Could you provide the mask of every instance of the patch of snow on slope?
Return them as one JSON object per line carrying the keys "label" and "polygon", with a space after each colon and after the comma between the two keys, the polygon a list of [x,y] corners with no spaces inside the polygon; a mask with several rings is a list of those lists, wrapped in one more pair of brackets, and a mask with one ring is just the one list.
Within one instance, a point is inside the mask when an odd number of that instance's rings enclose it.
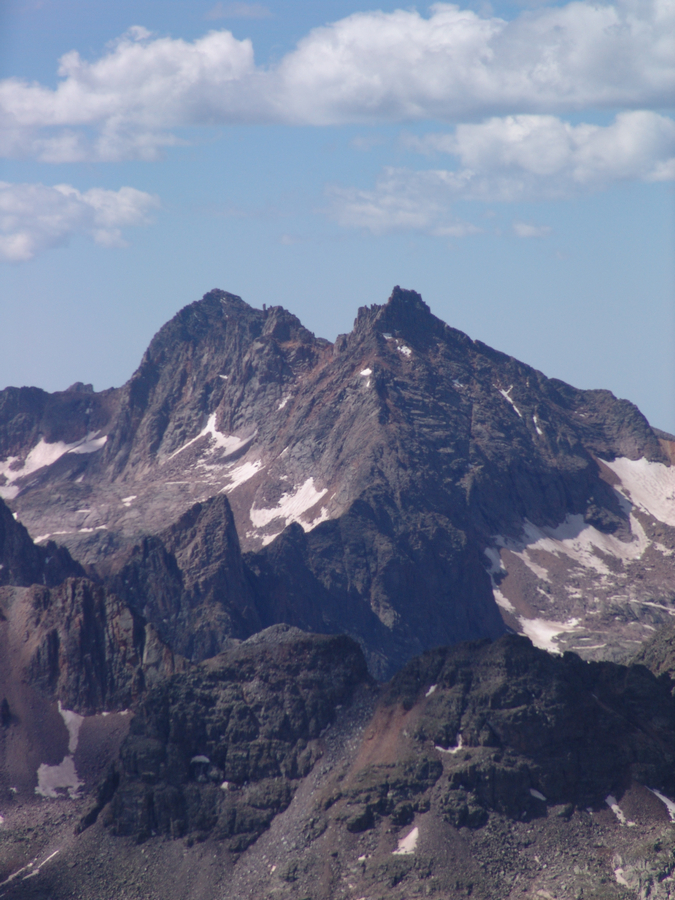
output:
{"label": "patch of snow on slope", "polygon": [[543,432],[540,427],[539,424],[537,414],[533,415],[533,422],[535,426],[535,428],[537,432],[540,436],[543,436]]}
{"label": "patch of snow on slope", "polygon": [[522,414],[511,397],[510,394],[513,389],[513,385],[511,385],[507,392],[502,389],[497,387],[497,389],[499,392],[511,405],[520,418],[522,418]]}
{"label": "patch of snow on slope", "polygon": [[608,795],[605,799],[605,801],[619,821],[622,826],[635,827],[636,823],[627,820],[623,812],[620,808],[615,797],[612,795]]}
{"label": "patch of snow on slope", "polygon": [[490,563],[489,573],[492,575],[506,575],[507,573],[502,561],[498,550],[488,546],[484,551]]}
{"label": "patch of snow on slope", "polygon": [[656,796],[665,805],[669,815],[671,822],[675,822],[675,803],[666,797],[656,789],[648,788],[648,790]]}
{"label": "patch of snow on slope", "polygon": [[411,348],[410,348],[405,345],[400,345],[396,347],[398,351],[407,357],[411,356],[412,352]]}
{"label": "patch of snow on slope", "polygon": [[529,790],[530,795],[536,799],[546,802],[546,798],[542,793],[535,789],[531,788]]}
{"label": "patch of snow on slope", "polygon": [[456,743],[454,747],[446,748],[439,745],[435,745],[436,750],[444,753],[455,754],[460,751],[463,747],[463,739],[461,733],[458,733],[456,737]]}
{"label": "patch of snow on slope", "polygon": [[276,507],[268,509],[251,509],[249,514],[252,524],[257,528],[264,527],[273,521],[280,518],[284,520],[286,525],[294,521],[298,521],[305,527],[300,518],[303,514],[314,506],[327,492],[325,488],[318,492],[314,486],[314,480],[311,476],[301,485],[296,487],[293,492],[284,493]]}
{"label": "patch of snow on slope", "polygon": [[543,567],[534,562],[527,551],[523,551],[519,556],[525,564],[539,579],[550,582],[548,571]]}
{"label": "patch of snow on slope", "polygon": [[649,461],[643,458],[636,460],[625,458],[618,458],[613,461],[605,463],[621,481],[623,492],[627,492],[632,503],[663,523],[675,527],[675,466],[667,466],[662,463]]}
{"label": "patch of snow on slope", "polygon": [[69,734],[68,753],[59,765],[51,766],[42,763],[37,771],[38,783],[35,789],[35,793],[50,799],[57,798],[59,789],[66,789],[71,798],[75,798],[79,789],[83,783],[79,780],[75,767],[73,756],[78,744],[80,728],[84,717],[72,711],[64,709],[59,701],[58,707]]}
{"label": "patch of snow on slope", "polygon": [[223,492],[229,492],[250,479],[262,468],[262,463],[258,460],[251,462],[246,462],[230,471],[229,473],[230,482],[223,490]]}
{"label": "patch of snow on slope", "polygon": [[430,686],[425,695],[425,697],[429,697],[430,696],[435,692],[437,688],[437,684],[434,684]]}
{"label": "patch of snow on slope", "polygon": [[397,850],[393,851],[393,855],[410,855],[414,853],[417,845],[419,835],[419,831],[418,827],[414,827],[410,833],[399,841]]}
{"label": "patch of snow on slope", "polygon": [[558,654],[562,652],[554,640],[558,634],[573,632],[579,625],[579,619],[571,619],[566,622],[557,622],[537,618],[529,619],[522,616],[518,618],[524,633],[532,641],[533,645],[550,653]]}
{"label": "patch of snow on slope", "polygon": [[515,608],[509,599],[505,597],[499,589],[493,586],[493,593],[496,603],[501,607],[509,612],[515,613]]}
{"label": "patch of snow on slope", "polygon": [[518,542],[498,537],[497,543],[513,552],[532,569],[532,561],[525,555],[525,550],[543,550],[558,556],[562,555],[587,568],[591,568],[601,574],[610,575],[611,571],[595,550],[621,560],[625,563],[641,558],[650,543],[641,525],[633,515],[630,519],[634,540],[625,543],[613,535],[605,534],[586,522],[581,514],[567,516],[564,522],[555,528],[537,526],[525,519],[522,538]]}
{"label": "patch of snow on slope", "polygon": [[170,460],[204,437],[209,435],[212,444],[211,449],[212,452],[218,449],[224,450],[227,456],[244,446],[251,438],[243,438],[233,435],[228,435],[218,431],[216,428],[216,413],[212,413],[209,417],[206,425],[199,434],[170,455],[168,458]]}
{"label": "patch of snow on slope", "polygon": [[60,441],[48,444],[42,437],[36,446],[32,448],[26,457],[22,466],[15,467],[19,457],[9,457],[0,463],[0,475],[4,475],[7,484],[0,486],[0,497],[7,499],[12,499],[19,493],[19,487],[12,483],[54,463],[64,455],[68,453],[83,454],[93,453],[101,449],[107,441],[107,436],[96,438],[99,431],[89,433],[81,440],[71,444]]}

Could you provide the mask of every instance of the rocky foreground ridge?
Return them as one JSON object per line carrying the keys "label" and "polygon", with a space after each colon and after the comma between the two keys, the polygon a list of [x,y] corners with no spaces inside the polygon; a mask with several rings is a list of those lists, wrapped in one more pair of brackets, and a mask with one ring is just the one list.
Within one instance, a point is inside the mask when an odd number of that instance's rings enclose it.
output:
{"label": "rocky foreground ridge", "polygon": [[[129,711],[80,717],[52,701],[62,688],[23,680],[32,697],[3,702],[0,783],[0,889],[2,897],[98,900],[203,900],[220,897],[389,900],[393,898],[581,898],[666,900],[674,895],[675,869],[675,682],[640,665],[588,662],[571,653],[554,657],[517,635],[435,649],[411,661],[385,686],[371,680],[360,647],[348,637],[312,635],[278,624],[202,663],[155,681]],[[41,758],[36,797],[19,745]]]}
{"label": "rocky foreground ridge", "polygon": [[137,371],[123,388],[96,393],[83,383],[53,395],[34,388],[7,388],[0,399],[0,493],[40,546],[57,539],[97,582],[106,586],[150,623],[171,650],[196,662],[278,621],[318,633],[348,633],[362,645],[372,674],[387,678],[410,657],[436,645],[519,630],[543,648],[573,649],[588,659],[625,659],[672,614],[675,565],[675,439],[652,428],[635,406],[604,391],[578,391],[472,339],[435,318],[417,293],[396,288],[386,305],[360,309],[352,332],[331,343],[315,337],[281,306],[256,311],[234,295],[215,290],[179,312],[153,339]]}

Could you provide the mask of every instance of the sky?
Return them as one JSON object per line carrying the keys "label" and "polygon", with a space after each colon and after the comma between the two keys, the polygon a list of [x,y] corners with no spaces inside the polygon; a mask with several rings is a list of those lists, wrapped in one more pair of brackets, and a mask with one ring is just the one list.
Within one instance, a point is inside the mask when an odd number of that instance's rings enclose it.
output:
{"label": "sky", "polygon": [[5,0],[0,6],[0,385],[37,385],[52,392],[80,380],[100,390],[128,380],[153,334],[178,310],[216,286],[239,295],[253,306],[282,304],[318,335],[331,339],[350,330],[359,305],[385,302],[395,284],[418,290],[436,315],[458,329],[579,388],[605,388],[636,403],[654,426],[675,434],[675,0],[620,0],[616,2],[479,2],[409,6],[353,0],[239,2],[184,0]]}

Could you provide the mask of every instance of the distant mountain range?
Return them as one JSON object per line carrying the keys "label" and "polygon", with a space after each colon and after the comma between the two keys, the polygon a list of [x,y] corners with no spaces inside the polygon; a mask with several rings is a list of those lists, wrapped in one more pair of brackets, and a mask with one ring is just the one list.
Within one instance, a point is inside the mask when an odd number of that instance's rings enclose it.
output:
{"label": "distant mountain range", "polygon": [[218,289],[180,311],[155,337],[127,385],[98,393],[82,382],[52,395],[34,387],[0,391],[0,647],[0,897],[285,898],[466,897],[670,897],[675,789],[674,631],[664,627],[675,611],[675,437],[653,429],[634,405],[605,391],[577,391],[437,320],[417,293],[396,288],[385,305],[360,309],[352,332],[331,342],[316,338],[282,307],[257,309]]}

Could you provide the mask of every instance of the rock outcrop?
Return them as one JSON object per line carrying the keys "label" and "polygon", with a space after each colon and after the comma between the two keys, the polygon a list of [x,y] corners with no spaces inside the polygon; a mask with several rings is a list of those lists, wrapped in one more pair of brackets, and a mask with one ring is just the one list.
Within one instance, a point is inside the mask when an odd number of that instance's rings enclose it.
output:
{"label": "rock outcrop", "polygon": [[85,575],[81,565],[74,561],[67,550],[51,541],[39,546],[34,543],[25,527],[15,519],[6,504],[0,498],[0,586],[6,585],[25,586],[33,584],[58,585],[67,577]]}
{"label": "rock outcrop", "polygon": [[221,494],[191,508],[172,525],[158,535],[144,538],[140,543],[112,558],[106,567],[105,584],[135,611],[152,623],[163,640],[182,656],[197,661],[212,657],[224,649],[230,639],[244,639],[262,628],[249,578],[244,566],[232,513],[226,497]]}
{"label": "rock outcrop", "polygon": [[364,658],[357,645],[344,636],[328,637],[309,636],[287,626],[275,626],[194,669],[158,684],[140,703],[120,755],[118,785],[105,817],[113,832],[143,840],[156,833],[179,837],[189,832],[204,836],[213,831],[235,851],[245,850],[268,826],[275,815],[287,807],[301,779],[307,775],[320,754],[320,734],[334,720],[337,706],[349,701],[356,687],[369,681]]}

